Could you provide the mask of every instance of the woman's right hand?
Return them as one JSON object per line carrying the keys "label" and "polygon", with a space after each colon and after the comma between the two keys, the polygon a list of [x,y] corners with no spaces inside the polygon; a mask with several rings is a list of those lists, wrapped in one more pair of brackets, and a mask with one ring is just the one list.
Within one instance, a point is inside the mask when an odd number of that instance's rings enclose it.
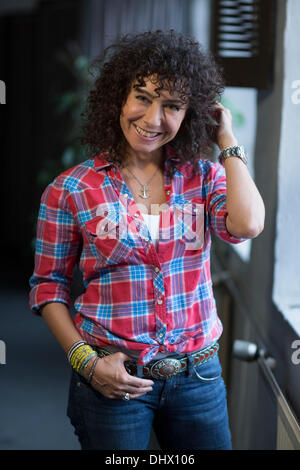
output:
{"label": "woman's right hand", "polygon": [[[122,399],[127,392],[132,400],[152,390],[153,381],[136,377],[129,374],[125,368],[124,362],[132,359],[122,352],[118,352],[99,359],[97,363],[92,377],[91,384],[94,388],[108,398],[117,399]],[[87,378],[90,370],[95,359],[92,359],[85,372],[84,376]]]}

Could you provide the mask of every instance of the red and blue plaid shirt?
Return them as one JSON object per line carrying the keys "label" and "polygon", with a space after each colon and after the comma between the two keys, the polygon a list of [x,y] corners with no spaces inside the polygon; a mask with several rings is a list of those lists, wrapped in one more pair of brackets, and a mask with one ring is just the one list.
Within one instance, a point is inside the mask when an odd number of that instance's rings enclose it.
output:
{"label": "red and blue plaid shirt", "polygon": [[[217,314],[211,279],[210,260],[211,230],[221,239],[229,243],[238,243],[246,240],[231,235],[226,228],[226,184],[225,171],[221,164],[199,159],[200,173],[192,177],[190,164],[181,164],[172,179],[165,173],[164,185],[166,197],[160,217],[159,244],[156,250],[151,238],[150,232],[136,203],[117,166],[105,159],[106,153],[86,161],[62,173],[42,193],[37,225],[34,271],[29,281],[30,288],[29,303],[33,313],[39,313],[40,307],[49,302],[63,302],[70,308],[70,288],[72,283],[74,266],[77,262],[82,273],[85,292],[74,301],[75,313],[74,322],[83,339],[92,345],[113,346],[121,349],[139,351],[139,364],[146,364],[159,352],[172,353],[187,353],[206,347],[218,339],[222,332],[222,324]],[[165,166],[173,156],[171,149],[167,148]]]}

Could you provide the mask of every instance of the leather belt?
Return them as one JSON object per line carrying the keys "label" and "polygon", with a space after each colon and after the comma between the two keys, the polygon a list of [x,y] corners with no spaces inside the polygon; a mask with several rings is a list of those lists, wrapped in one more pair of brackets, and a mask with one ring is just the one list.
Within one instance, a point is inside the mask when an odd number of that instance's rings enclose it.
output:
{"label": "leather belt", "polygon": [[[186,356],[180,359],[169,358],[154,360],[143,366],[143,376],[145,377],[157,379],[166,379],[171,377],[186,370],[188,366],[188,357]],[[215,357],[219,349],[219,345],[216,341],[216,343],[196,352],[191,355],[195,367],[207,362]],[[137,361],[132,360],[123,362],[127,372],[131,375],[137,375]],[[104,357],[113,354],[106,349],[102,347],[92,345],[93,348],[97,353],[99,357]]]}

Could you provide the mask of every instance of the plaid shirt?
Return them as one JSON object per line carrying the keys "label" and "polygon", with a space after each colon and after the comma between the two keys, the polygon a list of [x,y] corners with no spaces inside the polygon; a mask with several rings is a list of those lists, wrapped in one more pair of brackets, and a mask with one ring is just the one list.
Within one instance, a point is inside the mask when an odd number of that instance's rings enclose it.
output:
{"label": "plaid shirt", "polygon": [[[84,340],[93,345],[118,347],[122,349],[139,351],[139,364],[147,364],[158,352],[173,353],[187,353],[206,347],[219,338],[222,332],[222,325],[217,314],[210,273],[210,260],[211,230],[221,239],[229,243],[238,243],[246,240],[231,235],[226,228],[226,186],[225,171],[221,164],[199,159],[200,173],[192,177],[190,164],[180,164],[172,179],[165,174],[164,179],[166,202],[161,208],[159,245],[157,251],[141,212],[116,165],[105,160],[106,153],[86,161],[64,172],[48,185],[42,194],[37,224],[35,260],[34,271],[29,281],[30,288],[29,307],[38,315],[40,307],[49,302],[64,302],[70,309],[70,291],[74,267],[77,262],[83,276],[85,292],[74,301],[76,312],[74,323]],[[171,149],[167,147],[165,166],[174,156]]]}

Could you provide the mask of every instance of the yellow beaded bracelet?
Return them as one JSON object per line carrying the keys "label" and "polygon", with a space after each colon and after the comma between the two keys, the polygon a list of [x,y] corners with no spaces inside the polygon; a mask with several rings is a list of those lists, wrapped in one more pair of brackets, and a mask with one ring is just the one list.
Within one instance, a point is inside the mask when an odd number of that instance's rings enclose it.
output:
{"label": "yellow beaded bracelet", "polygon": [[68,356],[69,361],[72,367],[76,372],[81,373],[85,368],[89,362],[89,361],[92,357],[97,356],[96,352],[94,351],[92,347],[86,344],[78,344],[78,346],[73,348],[73,351]]}
{"label": "yellow beaded bracelet", "polygon": [[95,352],[87,356],[87,357],[83,362],[79,369],[79,372],[82,376],[83,374],[83,373],[86,368],[90,362],[91,359],[95,357],[98,357],[97,353]]}
{"label": "yellow beaded bracelet", "polygon": [[78,372],[79,371],[82,364],[87,357],[91,354],[93,353],[85,352],[79,356],[74,359],[71,364],[74,369]]}
{"label": "yellow beaded bracelet", "polygon": [[86,345],[79,347],[74,353],[71,358],[71,365],[74,367],[79,367],[80,364],[83,359],[89,354],[93,352],[92,348],[89,346],[84,346]]}

